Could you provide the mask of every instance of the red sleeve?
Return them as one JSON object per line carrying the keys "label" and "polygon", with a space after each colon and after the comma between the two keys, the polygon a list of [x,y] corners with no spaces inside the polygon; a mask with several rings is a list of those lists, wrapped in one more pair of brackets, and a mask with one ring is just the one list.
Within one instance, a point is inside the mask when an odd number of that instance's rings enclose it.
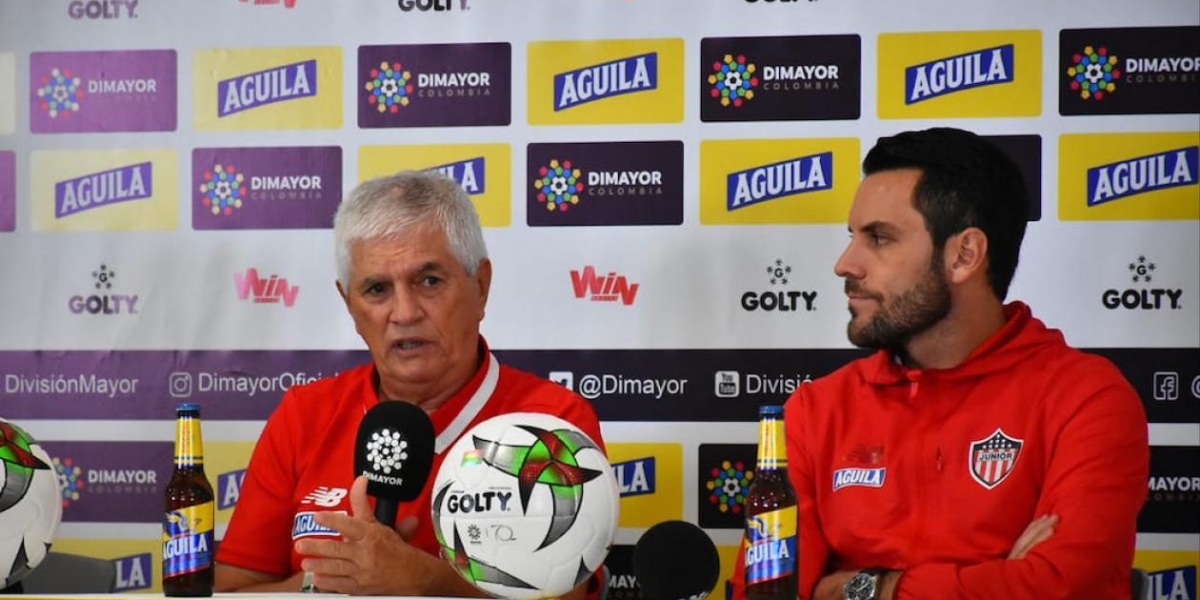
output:
{"label": "red sleeve", "polygon": [[1058,599],[1077,598],[1128,598],[1129,574],[1134,555],[1137,516],[1147,496],[1149,457],[1147,420],[1139,397],[1112,365],[1088,373],[1088,377],[1112,382],[1092,394],[1075,393],[1073,402],[1067,390],[1049,400],[1063,407],[1052,414],[1055,436],[1046,440],[1054,449],[1036,514],[1057,514],[1061,518],[1052,537],[1036,546],[1023,560],[991,560],[974,565],[924,564],[903,573],[896,592],[896,600],[950,597],[972,600],[1024,598]]}
{"label": "red sleeve", "polygon": [[294,392],[288,391],[279,407],[268,420],[252,454],[236,507],[224,537],[218,548],[217,562],[279,576],[290,575],[292,494],[297,485],[294,466],[295,458],[292,442],[294,425],[288,411]]}
{"label": "red sleeve", "polygon": [[[785,429],[789,475],[797,495],[799,519],[799,598],[809,599],[817,583],[825,573],[829,550],[817,517],[816,498],[813,464],[805,445],[805,427],[803,407],[809,386],[803,384],[789,399],[785,405]],[[732,589],[731,600],[746,600],[744,559],[745,541],[743,537],[742,548],[738,554],[731,582]]]}

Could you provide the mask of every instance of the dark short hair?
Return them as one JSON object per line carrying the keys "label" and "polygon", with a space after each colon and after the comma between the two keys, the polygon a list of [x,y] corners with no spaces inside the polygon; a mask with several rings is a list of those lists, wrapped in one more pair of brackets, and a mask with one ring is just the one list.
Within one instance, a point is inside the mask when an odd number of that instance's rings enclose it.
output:
{"label": "dark short hair", "polygon": [[1020,247],[1026,230],[1030,199],[1020,170],[1012,160],[993,144],[971,132],[952,128],[933,128],[920,131],[910,131],[880,139],[863,160],[864,175],[886,171],[911,168],[921,170],[921,175],[914,192],[914,206],[923,217],[936,249],[940,253],[949,237],[971,227],[979,227],[988,238],[988,275],[991,286],[999,299],[1005,298],[1018,263]]}

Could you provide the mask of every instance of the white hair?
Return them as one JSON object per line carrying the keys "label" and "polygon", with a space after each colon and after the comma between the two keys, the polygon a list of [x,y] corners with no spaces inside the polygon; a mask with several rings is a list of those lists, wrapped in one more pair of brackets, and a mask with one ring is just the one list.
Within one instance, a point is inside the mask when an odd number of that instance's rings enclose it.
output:
{"label": "white hair", "polygon": [[446,237],[452,252],[469,275],[474,275],[480,262],[488,257],[478,215],[469,197],[455,181],[440,174],[414,171],[403,171],[392,175],[365,181],[358,185],[340,205],[334,219],[335,254],[338,279],[345,290],[350,288],[350,246],[357,241],[400,237],[412,227],[428,223],[439,226]]}

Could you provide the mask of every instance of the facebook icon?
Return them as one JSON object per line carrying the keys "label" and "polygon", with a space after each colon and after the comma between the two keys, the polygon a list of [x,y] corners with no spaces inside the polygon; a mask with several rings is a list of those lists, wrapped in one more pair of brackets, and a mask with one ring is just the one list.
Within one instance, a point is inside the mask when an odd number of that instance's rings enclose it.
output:
{"label": "facebook icon", "polygon": [[1177,372],[1154,372],[1153,394],[1155,401],[1177,401],[1179,394],[1179,376]]}

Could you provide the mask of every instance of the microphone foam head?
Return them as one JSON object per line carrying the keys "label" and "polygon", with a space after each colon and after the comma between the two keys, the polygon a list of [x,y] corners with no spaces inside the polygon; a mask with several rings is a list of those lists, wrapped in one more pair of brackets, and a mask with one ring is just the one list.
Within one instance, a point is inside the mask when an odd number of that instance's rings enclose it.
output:
{"label": "microphone foam head", "polygon": [[409,403],[398,401],[385,401],[377,404],[366,412],[359,426],[355,449],[355,475],[366,475],[368,479],[368,495],[398,501],[410,501],[419,496],[430,473],[434,456],[435,436],[432,423],[425,411]]}
{"label": "microphone foam head", "polygon": [[711,592],[719,577],[720,569],[719,557],[715,545],[704,531],[693,524],[683,521],[667,521],[653,526],[645,532],[634,547],[632,558],[634,573],[642,590],[642,597],[648,600],[680,600]]}

